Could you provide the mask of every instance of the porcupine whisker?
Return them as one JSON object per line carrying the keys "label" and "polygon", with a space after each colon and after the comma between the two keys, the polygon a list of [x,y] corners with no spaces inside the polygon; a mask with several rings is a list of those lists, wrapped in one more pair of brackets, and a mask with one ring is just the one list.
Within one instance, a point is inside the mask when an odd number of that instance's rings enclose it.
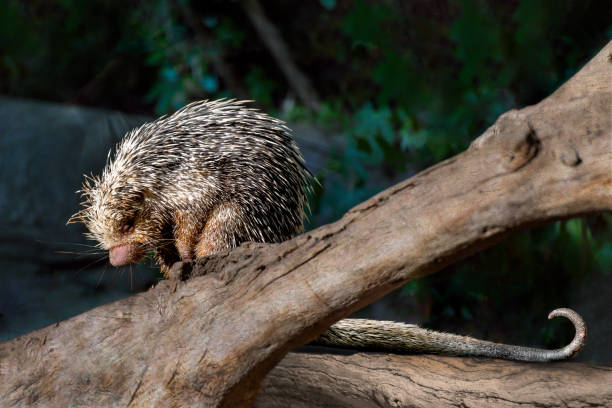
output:
{"label": "porcupine whisker", "polygon": [[97,281],[96,286],[97,287],[99,286],[103,278],[105,273],[108,268],[108,264],[106,264],[101,273]]}
{"label": "porcupine whisker", "polygon": [[92,247],[88,249],[69,251],[71,250],[60,250],[54,251],[57,253],[63,253],[84,254],[102,254],[107,252],[103,249],[98,247]]}
{"label": "porcupine whisker", "polygon": [[105,251],[95,245],[64,241],[55,241],[35,240],[35,242],[41,243],[47,245],[70,245],[86,247],[91,249],[91,251],[80,251],[58,250],[54,251],[54,253],[63,254],[86,255],[96,255],[104,253]]}
{"label": "porcupine whisker", "polygon": [[60,250],[56,250],[52,253],[61,254],[77,255],[83,257],[94,255],[100,255],[105,253],[105,251],[95,245],[63,241],[52,241],[38,240],[38,239],[34,241],[40,243],[47,245],[68,245],[81,246],[92,249],[88,251],[80,251]]}
{"label": "porcupine whisker", "polygon": [[81,246],[91,248],[98,248],[98,245],[79,243],[75,242],[63,241],[52,241],[36,240],[36,242],[37,242],[49,245],[68,245]]}
{"label": "porcupine whisker", "polygon": [[54,253],[59,254],[63,254],[76,255],[82,258],[83,257],[94,255],[98,255],[105,254],[105,256],[106,256],[105,252],[101,250],[93,251],[81,252],[69,251],[65,251],[61,250],[63,251],[54,251]]}
{"label": "porcupine whisker", "polygon": [[101,257],[94,260],[90,262],[86,265],[77,270],[74,274],[74,276],[76,276],[81,272],[89,268],[93,265],[102,261],[108,258],[108,255],[105,255]]}

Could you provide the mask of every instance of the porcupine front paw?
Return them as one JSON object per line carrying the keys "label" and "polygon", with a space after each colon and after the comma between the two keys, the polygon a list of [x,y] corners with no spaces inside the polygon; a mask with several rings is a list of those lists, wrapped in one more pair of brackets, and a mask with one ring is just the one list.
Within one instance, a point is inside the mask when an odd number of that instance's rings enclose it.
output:
{"label": "porcupine front paw", "polygon": [[192,269],[192,263],[190,262],[177,261],[164,272],[168,279],[174,281],[185,281],[191,277]]}

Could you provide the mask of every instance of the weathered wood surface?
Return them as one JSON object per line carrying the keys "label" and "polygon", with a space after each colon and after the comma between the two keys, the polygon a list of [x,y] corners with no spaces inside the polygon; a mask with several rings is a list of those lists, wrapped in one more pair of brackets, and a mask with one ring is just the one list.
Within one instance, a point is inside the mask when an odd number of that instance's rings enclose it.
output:
{"label": "weathered wood surface", "polygon": [[[99,308],[0,345],[0,399],[4,406],[229,406],[250,406],[258,392],[264,375],[292,349],[315,338],[325,327],[412,279],[429,274],[462,257],[494,243],[513,230],[558,219],[612,209],[612,42],[566,84],[539,104],[505,114],[465,151],[383,192],[349,211],[341,220],[277,245],[245,245],[230,253],[199,260],[195,271],[204,275],[185,282],[165,281],[147,292]],[[428,375],[424,368],[419,374],[425,379]]]}
{"label": "weathered wood surface", "polygon": [[291,352],[265,377],[263,388],[256,400],[255,407],[268,408],[320,408],[443,407],[608,407],[612,406],[612,367],[601,367],[569,362],[547,364],[519,363],[508,361],[426,355],[393,355],[373,353],[367,354],[359,353],[351,355],[298,353]]}

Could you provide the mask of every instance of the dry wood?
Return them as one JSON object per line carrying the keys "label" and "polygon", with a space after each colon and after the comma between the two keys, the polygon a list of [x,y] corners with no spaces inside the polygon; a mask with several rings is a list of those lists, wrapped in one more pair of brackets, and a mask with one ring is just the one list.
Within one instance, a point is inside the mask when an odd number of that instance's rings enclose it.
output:
{"label": "dry wood", "polygon": [[[278,245],[248,244],[223,255],[199,260],[194,271],[201,276],[185,281],[165,281],[146,292],[102,307],[0,345],[0,399],[5,406],[26,406],[37,403],[41,406],[247,406],[253,402],[263,378],[290,350],[313,339],[329,325],[410,280],[438,270],[459,258],[495,243],[512,230],[557,219],[612,209],[612,41],[563,87],[537,105],[506,113],[465,151],[381,193],[348,212],[341,220]],[[533,366],[544,379],[543,366]],[[426,368],[417,373],[426,379]]]}
{"label": "dry wood", "polygon": [[318,408],[440,407],[531,407],[535,406],[558,407],[612,407],[612,367],[600,367],[574,363],[536,364],[480,359],[419,355],[355,354],[351,355],[309,354],[291,352],[266,377],[261,393],[257,397],[255,406],[263,408]]}

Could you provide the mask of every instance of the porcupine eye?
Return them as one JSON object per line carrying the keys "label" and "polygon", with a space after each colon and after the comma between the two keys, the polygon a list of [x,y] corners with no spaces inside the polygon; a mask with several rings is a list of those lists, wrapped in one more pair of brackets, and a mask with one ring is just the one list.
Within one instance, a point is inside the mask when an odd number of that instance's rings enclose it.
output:
{"label": "porcupine eye", "polygon": [[[121,225],[120,232],[124,235],[128,235],[134,232],[135,228],[136,214],[134,216],[123,221]],[[139,192],[134,194],[132,198],[133,202],[133,206],[137,207],[141,205],[144,200],[144,194]]]}
{"label": "porcupine eye", "polygon": [[122,225],[121,229],[121,233],[125,235],[130,234],[133,232],[134,232],[134,219],[132,219]]}

